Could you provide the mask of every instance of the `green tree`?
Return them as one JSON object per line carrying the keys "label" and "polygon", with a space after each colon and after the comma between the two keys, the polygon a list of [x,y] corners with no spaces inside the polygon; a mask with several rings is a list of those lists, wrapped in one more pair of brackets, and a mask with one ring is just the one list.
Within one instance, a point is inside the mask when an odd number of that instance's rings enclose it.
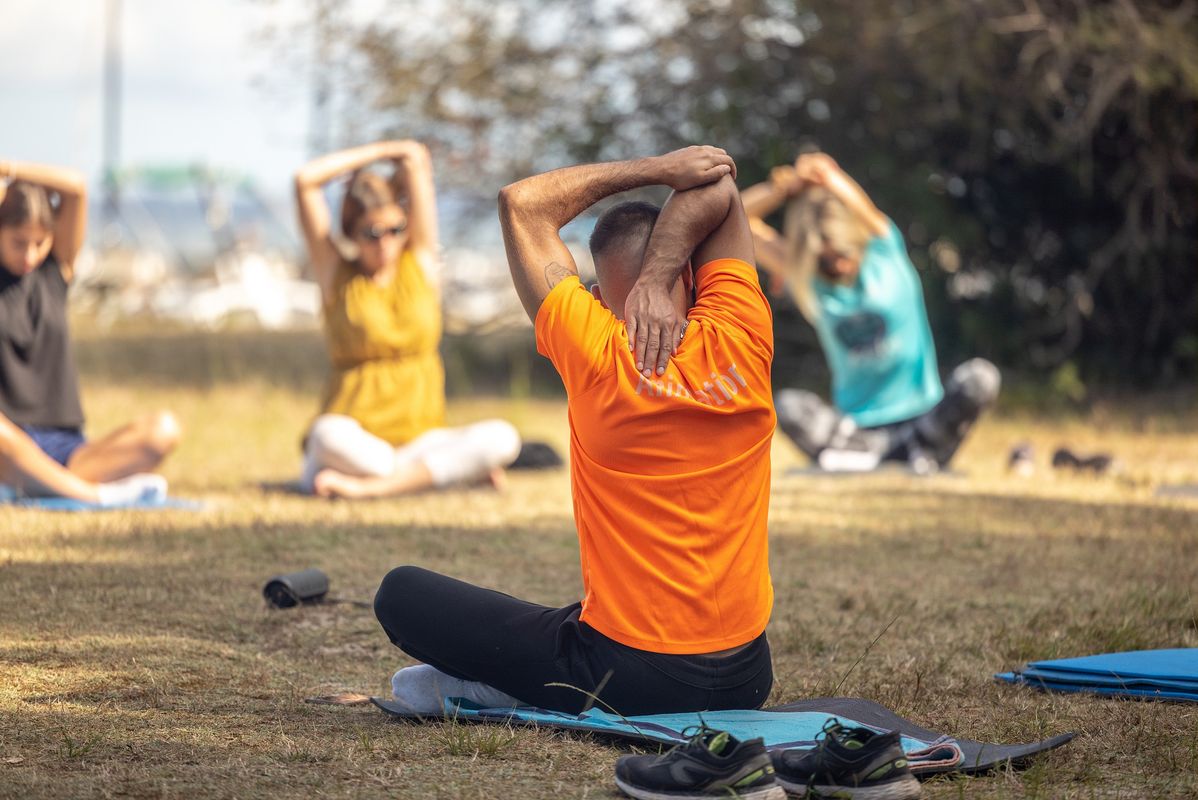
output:
{"label": "green tree", "polygon": [[[419,136],[457,161],[459,177],[488,182],[578,159],[613,158],[704,140],[725,146],[739,159],[742,183],[758,179],[801,149],[817,147],[835,155],[900,225],[921,268],[944,361],[979,353],[1013,366],[1044,372],[1077,360],[1086,378],[1167,382],[1192,376],[1198,356],[1198,3],[1064,0],[663,0],[656,2],[557,0],[464,0],[450,4],[395,3],[385,18],[341,31],[355,64],[349,90],[362,102],[355,130]],[[783,302],[779,317],[787,334],[802,327]],[[810,332],[799,332],[797,344],[811,347]]]}

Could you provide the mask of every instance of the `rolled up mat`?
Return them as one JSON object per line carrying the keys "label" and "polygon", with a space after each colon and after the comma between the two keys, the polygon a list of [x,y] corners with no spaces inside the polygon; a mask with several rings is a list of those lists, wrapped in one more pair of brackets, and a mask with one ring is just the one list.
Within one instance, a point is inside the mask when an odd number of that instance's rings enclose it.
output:
{"label": "rolled up mat", "polygon": [[272,607],[281,609],[294,607],[302,603],[313,603],[323,601],[329,590],[329,578],[324,572],[316,568],[310,568],[303,571],[275,576],[266,583],[263,589],[264,598]]}

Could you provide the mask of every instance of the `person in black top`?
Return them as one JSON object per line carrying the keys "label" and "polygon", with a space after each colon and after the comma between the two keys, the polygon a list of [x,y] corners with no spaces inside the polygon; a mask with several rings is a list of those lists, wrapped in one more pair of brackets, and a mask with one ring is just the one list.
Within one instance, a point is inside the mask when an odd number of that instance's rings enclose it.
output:
{"label": "person in black top", "polygon": [[0,494],[49,494],[108,505],[163,499],[167,484],[161,476],[149,474],[176,445],[181,434],[175,417],[165,410],[149,414],[98,440],[87,442],[82,433],[84,421],[68,330],[68,289],[86,228],[86,188],[83,176],[71,170],[29,163],[0,161]]}

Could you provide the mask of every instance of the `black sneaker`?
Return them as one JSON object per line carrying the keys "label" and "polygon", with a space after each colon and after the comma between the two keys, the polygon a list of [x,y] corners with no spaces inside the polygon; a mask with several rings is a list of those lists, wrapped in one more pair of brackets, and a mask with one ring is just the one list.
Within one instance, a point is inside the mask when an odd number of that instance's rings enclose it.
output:
{"label": "black sneaker", "polygon": [[852,800],[911,800],[921,795],[920,784],[910,771],[898,731],[882,734],[864,728],[843,726],[834,718],[827,720],[815,750],[794,749],[771,753],[778,780],[787,792],[802,795]]}
{"label": "black sneaker", "polygon": [[1052,457],[1052,465],[1054,469],[1070,468],[1079,472],[1089,471],[1097,475],[1103,474],[1110,470],[1114,462],[1114,457],[1108,453],[1097,453],[1090,455],[1081,455],[1064,447],[1056,449]]}
{"label": "black sneaker", "polygon": [[690,740],[659,756],[623,756],[617,761],[615,779],[619,788],[630,796],[639,800],[705,800],[713,797],[752,800],[784,800],[785,792],[776,780],[770,758],[760,738],[742,742],[727,733],[709,728],[703,725]]}

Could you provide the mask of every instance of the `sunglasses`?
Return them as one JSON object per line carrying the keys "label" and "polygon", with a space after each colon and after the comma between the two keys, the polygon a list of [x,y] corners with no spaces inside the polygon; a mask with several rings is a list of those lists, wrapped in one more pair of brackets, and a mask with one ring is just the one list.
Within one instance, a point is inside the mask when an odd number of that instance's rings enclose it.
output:
{"label": "sunglasses", "polygon": [[373,241],[378,241],[387,236],[397,236],[403,233],[407,227],[406,221],[394,226],[389,226],[375,225],[358,232],[358,238]]}

